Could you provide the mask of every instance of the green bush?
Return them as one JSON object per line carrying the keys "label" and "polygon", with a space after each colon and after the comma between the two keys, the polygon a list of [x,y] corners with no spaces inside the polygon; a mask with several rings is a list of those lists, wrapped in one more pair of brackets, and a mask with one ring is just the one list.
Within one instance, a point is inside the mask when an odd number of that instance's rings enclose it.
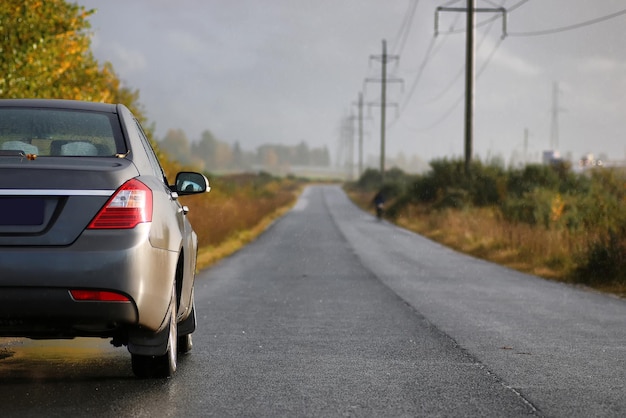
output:
{"label": "green bush", "polygon": [[477,206],[486,206],[499,204],[506,196],[506,174],[500,166],[486,166],[477,161],[470,166],[471,183],[468,191],[469,191],[472,197],[472,203]]}
{"label": "green bush", "polygon": [[460,207],[468,205],[485,206],[496,204],[503,198],[505,191],[505,177],[503,169],[498,166],[487,166],[478,161],[471,162],[469,173],[465,172],[465,161],[441,159],[430,162],[432,170],[415,180],[411,191],[415,201],[433,203],[441,207]]}
{"label": "green bush", "polygon": [[586,253],[582,254],[582,262],[575,273],[575,278],[579,283],[592,284],[611,282],[615,282],[626,284],[626,228],[622,228],[616,232],[615,230],[608,230],[597,238],[589,243],[587,248]]}
{"label": "green bush", "polygon": [[437,180],[434,176],[430,175],[425,175],[417,178],[413,183],[411,191],[410,190],[411,197],[413,197],[415,201],[423,203],[430,203],[435,201],[438,195]]}
{"label": "green bush", "polygon": [[439,210],[448,208],[461,209],[467,207],[471,205],[471,197],[470,193],[466,190],[462,188],[458,188],[448,187],[444,192],[437,200],[434,205],[434,208]]}
{"label": "green bush", "polygon": [[355,186],[362,190],[368,191],[372,191],[376,190],[380,188],[382,184],[382,177],[379,170],[369,168],[366,169],[358,180]]}
{"label": "green bush", "polygon": [[540,188],[536,188],[531,191],[526,193],[520,198],[515,197],[504,200],[501,204],[500,208],[503,218],[511,222],[520,222],[532,225],[539,225],[547,228],[567,226],[567,215],[569,211],[567,203],[568,199],[563,197],[560,193],[552,190]]}

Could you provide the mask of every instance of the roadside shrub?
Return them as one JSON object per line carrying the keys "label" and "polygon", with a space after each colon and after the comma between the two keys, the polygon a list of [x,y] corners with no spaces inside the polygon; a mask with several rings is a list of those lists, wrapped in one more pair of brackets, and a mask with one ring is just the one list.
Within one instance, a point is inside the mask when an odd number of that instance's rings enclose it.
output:
{"label": "roadside shrub", "polygon": [[386,201],[387,208],[385,211],[387,217],[394,217],[397,212],[408,203],[411,199],[409,191],[417,176],[408,174],[398,168],[395,167],[385,172],[384,180],[379,171],[371,168],[366,170],[356,182],[347,184],[347,189],[363,192],[372,196],[378,192],[382,193]]}
{"label": "roadside shrub", "polygon": [[591,232],[600,231],[617,230],[626,225],[626,176],[618,171],[610,169],[596,170],[590,174],[581,175],[579,183],[582,186],[570,195],[565,212],[565,217],[568,228],[572,230],[578,229]]}
{"label": "roadside shrub", "polygon": [[427,175],[432,177],[435,182],[435,186],[438,190],[443,191],[450,187],[455,188],[467,188],[468,183],[468,179],[465,173],[464,162],[460,160],[449,160],[444,158],[444,159],[435,160],[430,163],[432,170],[425,175]]}
{"label": "roadside shrub", "polygon": [[558,190],[559,184],[559,178],[557,173],[550,166],[535,164],[526,165],[522,170],[514,170],[510,172],[508,176],[507,189],[510,196],[520,198],[538,188],[553,190]]}
{"label": "roadside shrub", "polygon": [[521,222],[533,225],[540,225],[547,228],[550,227],[554,218],[553,213],[553,205],[559,194],[550,190],[538,188],[526,193],[521,198],[511,198],[504,201],[500,206],[503,218],[511,222]]}
{"label": "roadside shrub", "polygon": [[382,183],[382,177],[380,171],[371,168],[367,168],[363,173],[357,181],[356,185],[359,189],[367,191],[372,191],[376,190],[381,187]]}
{"label": "roadside shrub", "polygon": [[486,206],[499,204],[506,196],[506,175],[503,169],[499,166],[486,166],[479,162],[475,162],[470,167],[470,175],[471,181],[469,191],[471,195],[471,200],[474,205],[479,206]]}
{"label": "roadside shrub", "polygon": [[465,173],[465,163],[461,160],[453,160],[441,159],[430,162],[432,170],[421,176],[414,182],[411,192],[417,202],[434,203],[440,207],[461,207],[469,205],[484,206],[496,204],[502,200],[506,194],[506,183],[504,171],[501,167],[485,165],[478,160],[471,163],[469,173]]}
{"label": "roadside shrub", "polygon": [[[455,160],[440,159],[431,161],[431,171],[417,177],[409,191],[411,195],[412,200],[423,203],[432,203],[436,205],[449,206],[447,205],[455,206],[461,202],[455,198],[459,190],[466,190],[468,184],[465,178],[463,161]],[[453,196],[448,200],[448,194]]]}
{"label": "roadside shrub", "polygon": [[438,210],[449,208],[461,209],[467,207],[471,205],[471,197],[470,193],[466,190],[462,188],[456,188],[450,187],[445,190],[437,200],[433,207]]}
{"label": "roadside shrub", "polygon": [[591,284],[615,282],[619,283],[626,284],[626,228],[622,228],[617,231],[611,229],[602,234],[597,238],[589,242],[586,253],[582,255],[582,262],[575,273],[575,280],[580,283]]}
{"label": "roadside shrub", "polygon": [[437,197],[437,181],[434,176],[430,175],[424,175],[419,177],[414,181],[410,192],[415,201],[423,203],[430,203],[435,201]]}
{"label": "roadside shrub", "polygon": [[406,173],[402,170],[396,167],[394,167],[389,170],[385,172],[384,183],[389,184],[397,184],[400,188],[404,189],[406,185],[412,176]]}

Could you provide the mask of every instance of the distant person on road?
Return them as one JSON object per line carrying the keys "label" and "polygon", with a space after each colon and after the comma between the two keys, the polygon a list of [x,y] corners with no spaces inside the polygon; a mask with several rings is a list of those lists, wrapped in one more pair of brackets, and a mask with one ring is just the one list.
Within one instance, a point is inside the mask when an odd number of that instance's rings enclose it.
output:
{"label": "distant person on road", "polygon": [[385,201],[385,197],[382,190],[378,191],[380,192],[377,192],[373,199],[373,203],[375,207],[376,213],[376,215],[378,219],[382,219],[384,208]]}

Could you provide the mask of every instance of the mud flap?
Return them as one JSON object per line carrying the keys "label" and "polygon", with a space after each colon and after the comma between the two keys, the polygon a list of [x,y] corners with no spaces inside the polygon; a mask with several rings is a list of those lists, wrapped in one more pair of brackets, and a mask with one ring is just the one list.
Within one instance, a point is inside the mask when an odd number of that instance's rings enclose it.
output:
{"label": "mud flap", "polygon": [[[167,326],[159,332],[155,332],[142,328],[134,328],[129,331],[127,348],[130,353],[134,355],[151,356],[161,356],[167,353],[169,332],[169,326]],[[166,318],[169,318],[170,312],[169,309]]]}

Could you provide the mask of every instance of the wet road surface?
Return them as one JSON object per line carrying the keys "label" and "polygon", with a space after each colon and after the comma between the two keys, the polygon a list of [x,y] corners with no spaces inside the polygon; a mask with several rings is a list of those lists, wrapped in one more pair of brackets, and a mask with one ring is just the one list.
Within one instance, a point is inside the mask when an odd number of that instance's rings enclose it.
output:
{"label": "wet road surface", "polygon": [[386,223],[356,209],[336,186],[308,187],[292,211],[277,222],[255,242],[197,277],[196,298],[199,321],[192,353],[180,359],[175,378],[163,380],[136,380],[132,375],[128,352],[111,347],[106,340],[36,341],[0,338],[0,397],[4,416],[492,416],[626,416],[625,376],[626,344],[626,301],[549,282],[466,257]]}

